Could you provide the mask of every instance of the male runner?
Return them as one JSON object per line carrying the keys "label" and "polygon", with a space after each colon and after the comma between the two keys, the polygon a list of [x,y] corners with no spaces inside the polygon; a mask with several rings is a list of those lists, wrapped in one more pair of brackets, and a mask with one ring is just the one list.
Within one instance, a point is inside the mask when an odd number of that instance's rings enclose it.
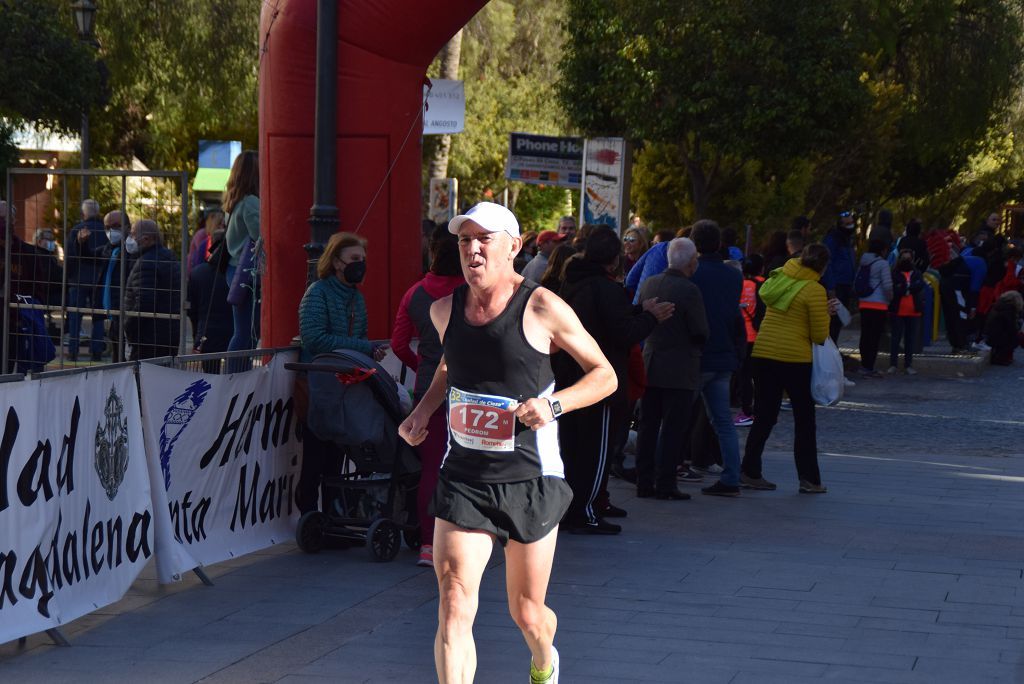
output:
{"label": "male runner", "polygon": [[[448,229],[459,237],[461,262],[467,284],[431,306],[431,317],[443,341],[444,355],[423,399],[399,428],[400,435],[413,446],[424,440],[429,417],[447,397],[449,416],[449,443],[432,504],[436,522],[433,542],[435,570],[439,584],[439,625],[434,647],[438,680],[443,684],[471,683],[477,666],[472,627],[478,604],[480,582],[495,540],[504,545],[509,609],[532,654],[531,683],[558,682],[558,654],[552,645],[557,619],[544,602],[556,544],[557,526],[571,499],[558,448],[557,416],[595,403],[615,392],[615,372],[569,306],[549,291],[515,273],[512,262],[522,245],[518,223],[512,213],[500,205],[484,202],[451,220]],[[567,351],[586,373],[576,384],[555,392],[549,355],[560,349]]]}

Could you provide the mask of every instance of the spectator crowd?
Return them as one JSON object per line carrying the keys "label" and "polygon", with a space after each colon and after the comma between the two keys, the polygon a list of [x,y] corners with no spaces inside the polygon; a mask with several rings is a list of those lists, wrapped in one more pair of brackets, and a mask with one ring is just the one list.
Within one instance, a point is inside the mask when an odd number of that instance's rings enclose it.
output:
{"label": "spectator crowd", "polygon": [[[123,208],[104,212],[94,198],[81,202],[81,220],[70,228],[62,245],[52,229],[37,229],[33,244],[21,239],[6,227],[14,218],[14,207],[0,201],[0,284],[4,283],[6,265],[10,264],[9,290],[2,299],[9,303],[8,372],[41,372],[62,348],[67,362],[114,362],[177,355],[182,348],[185,317],[191,326],[192,352],[207,353],[255,348],[258,337],[259,305],[259,277],[257,265],[259,238],[258,162],[254,152],[242,152],[233,165],[221,204],[202,211],[184,259],[166,246],[166,232],[151,218],[133,220]],[[244,370],[245,362],[236,362],[229,370]]]}

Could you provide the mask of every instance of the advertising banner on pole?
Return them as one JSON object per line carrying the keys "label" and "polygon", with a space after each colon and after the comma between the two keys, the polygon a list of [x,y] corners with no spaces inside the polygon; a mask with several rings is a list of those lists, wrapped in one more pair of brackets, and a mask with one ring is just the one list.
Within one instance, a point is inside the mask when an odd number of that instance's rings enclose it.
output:
{"label": "advertising banner on pole", "polygon": [[465,108],[466,100],[463,80],[431,79],[431,86],[429,90],[424,84],[424,92],[426,96],[426,109],[423,120],[423,134],[449,134],[463,132],[465,125]]}
{"label": "advertising banner on pole", "polygon": [[458,203],[458,180],[454,178],[434,178],[429,180],[429,203],[428,218],[436,223],[446,223],[455,217]]}
{"label": "advertising banner on pole", "polygon": [[608,225],[620,233],[628,221],[629,199],[629,183],[631,171],[629,144],[622,138],[598,138],[586,140],[584,154],[583,186],[581,190],[581,223],[586,224]]}
{"label": "advertising banner on pole", "polygon": [[283,363],[296,360],[297,353],[276,354],[269,365],[233,375],[208,375],[143,363],[140,369],[141,401],[146,445],[156,519],[158,577],[163,583],[175,580],[182,572],[249,553],[292,538],[298,518],[295,497],[301,458],[298,420],[293,406],[294,373],[284,369]]}
{"label": "advertising banner on pole", "polygon": [[154,527],[137,388],[132,367],[44,380],[29,380],[0,384],[0,404],[3,408],[0,438],[0,643],[59,626],[122,598],[154,552]]}
{"label": "advertising banner on pole", "polygon": [[510,180],[531,184],[546,185],[579,189],[582,177],[583,139],[574,137],[555,137],[511,132],[507,159],[505,177]]}

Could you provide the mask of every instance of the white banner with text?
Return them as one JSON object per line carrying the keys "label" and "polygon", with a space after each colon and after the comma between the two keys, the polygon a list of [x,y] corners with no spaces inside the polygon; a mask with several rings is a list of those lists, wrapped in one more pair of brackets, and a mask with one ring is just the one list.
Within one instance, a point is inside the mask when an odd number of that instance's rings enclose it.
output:
{"label": "white banner with text", "polygon": [[0,384],[0,525],[0,643],[59,626],[122,598],[154,552],[154,524],[138,394],[133,369],[129,367],[43,380],[29,380]]}
{"label": "white banner with text", "polygon": [[183,571],[247,554],[291,538],[299,515],[294,500],[301,460],[300,430],[293,402],[294,374],[283,367],[285,362],[296,360],[297,353],[277,354],[267,366],[231,375],[210,375],[142,363],[140,369],[141,399],[154,507],[158,574],[161,582],[173,582]]}

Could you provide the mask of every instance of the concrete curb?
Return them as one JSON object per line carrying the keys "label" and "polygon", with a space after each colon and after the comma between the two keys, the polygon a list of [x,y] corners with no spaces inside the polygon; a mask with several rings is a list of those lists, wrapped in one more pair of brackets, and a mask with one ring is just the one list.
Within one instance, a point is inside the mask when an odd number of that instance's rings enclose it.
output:
{"label": "concrete curb", "polygon": [[[919,374],[934,377],[947,377],[952,378],[980,376],[989,365],[990,352],[975,352],[973,356],[954,355],[945,353],[926,352],[921,354],[915,354],[913,358],[913,367]],[[858,348],[840,348],[841,352],[846,359],[854,361],[853,368],[859,367],[861,357]],[[890,354],[886,352],[879,352],[875,368],[884,374],[890,366]],[[848,362],[847,370],[851,369]]]}

